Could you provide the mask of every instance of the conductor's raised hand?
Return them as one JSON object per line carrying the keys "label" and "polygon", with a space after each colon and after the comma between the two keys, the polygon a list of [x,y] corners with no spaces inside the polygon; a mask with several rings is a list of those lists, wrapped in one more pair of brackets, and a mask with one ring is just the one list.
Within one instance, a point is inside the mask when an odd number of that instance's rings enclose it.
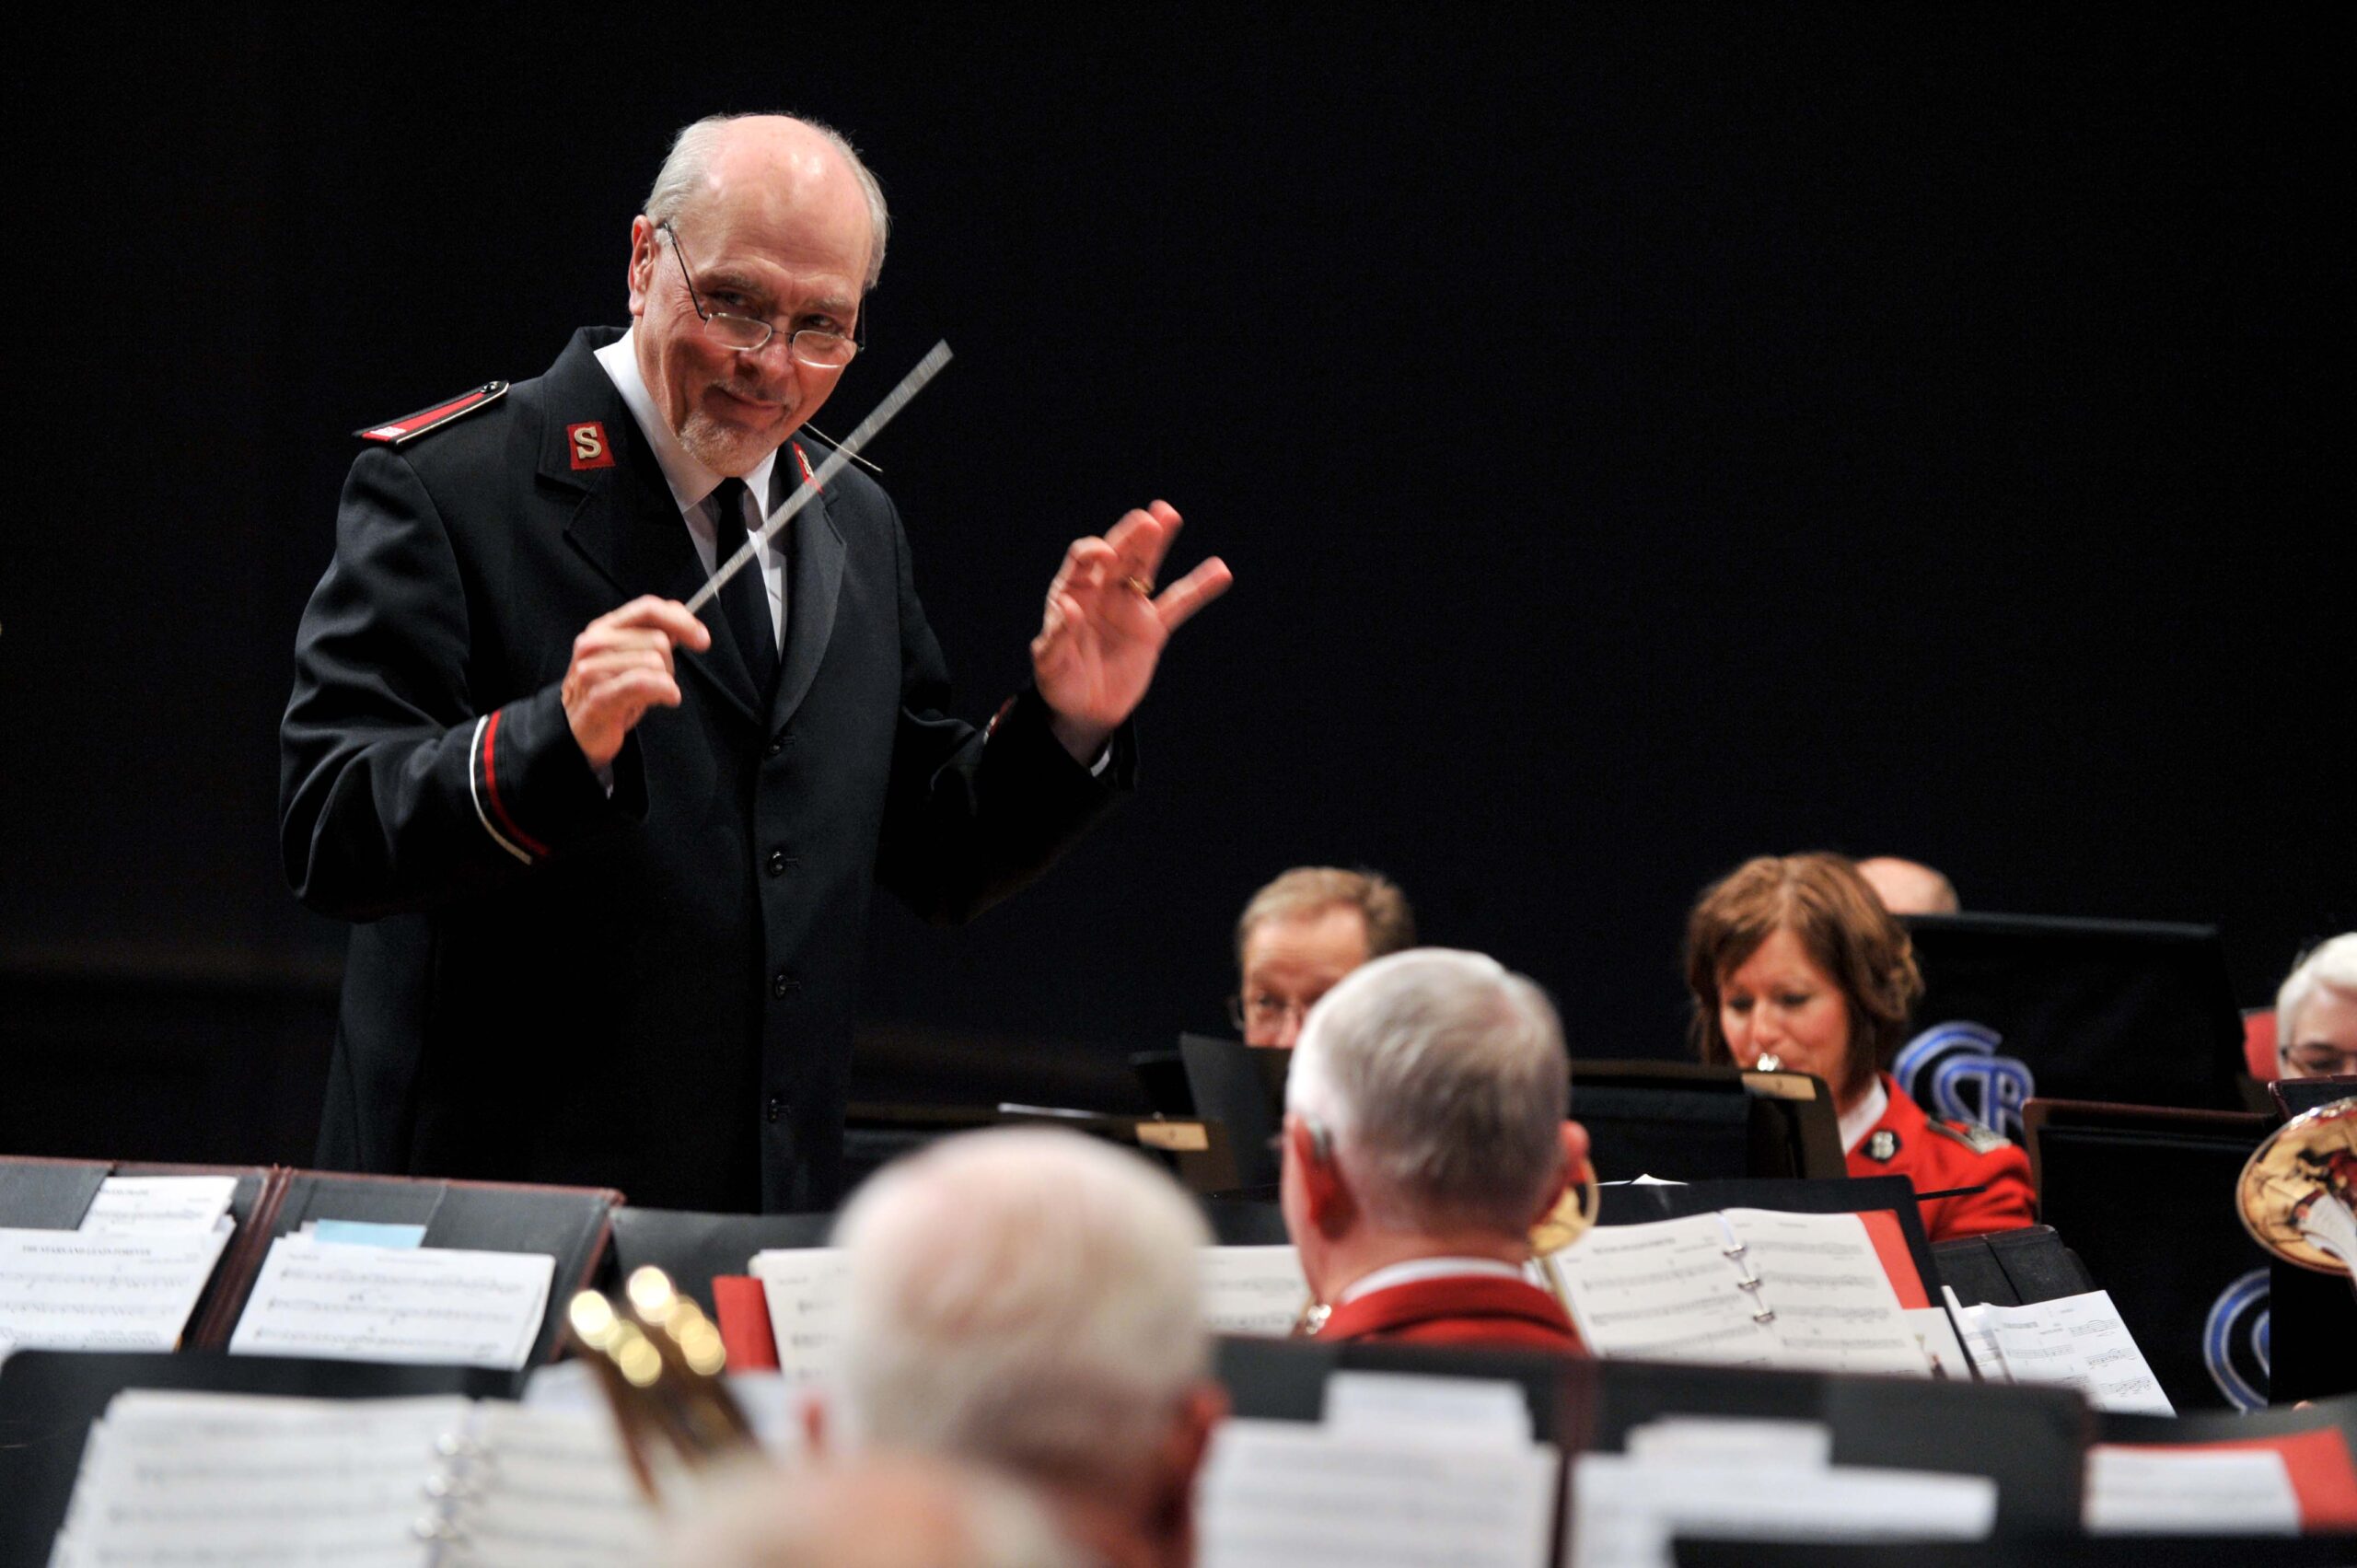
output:
{"label": "conductor's raised hand", "polygon": [[1144,509],[1127,512],[1105,536],[1074,540],[1048,591],[1042,628],[1031,645],[1036,684],[1052,714],[1056,737],[1077,760],[1091,761],[1144,699],[1170,633],[1229,587],[1233,575],[1219,558],[1208,558],[1177,581],[1157,590],[1158,571],[1182,523],[1178,512],[1159,499]]}
{"label": "conductor's raised hand", "polygon": [[598,771],[610,766],[628,735],[652,706],[677,707],[682,701],[674,668],[673,647],[681,644],[699,653],[710,647],[711,631],[678,601],[644,595],[592,621],[575,640],[560,693],[569,726],[585,759]]}

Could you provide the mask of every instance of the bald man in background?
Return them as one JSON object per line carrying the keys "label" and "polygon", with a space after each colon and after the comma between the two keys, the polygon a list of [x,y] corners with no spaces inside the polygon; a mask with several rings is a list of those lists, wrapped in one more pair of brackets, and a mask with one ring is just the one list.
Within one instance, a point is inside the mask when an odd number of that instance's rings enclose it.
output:
{"label": "bald man in background", "polygon": [[1929,865],[1898,857],[1879,856],[1857,862],[1855,867],[1892,914],[1956,914],[1961,909],[1956,889],[1945,875]]}

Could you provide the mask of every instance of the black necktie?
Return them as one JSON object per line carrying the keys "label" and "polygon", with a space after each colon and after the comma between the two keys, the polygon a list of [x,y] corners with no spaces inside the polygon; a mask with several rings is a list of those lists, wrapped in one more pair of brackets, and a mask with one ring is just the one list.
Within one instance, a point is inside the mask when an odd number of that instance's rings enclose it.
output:
{"label": "black necktie", "polygon": [[[777,667],[778,652],[761,563],[758,555],[722,588],[719,598],[731,630],[751,674],[756,691],[766,698]],[[716,512],[714,569],[731,558],[746,543],[745,504],[750,494],[741,479],[726,479],[712,494]]]}

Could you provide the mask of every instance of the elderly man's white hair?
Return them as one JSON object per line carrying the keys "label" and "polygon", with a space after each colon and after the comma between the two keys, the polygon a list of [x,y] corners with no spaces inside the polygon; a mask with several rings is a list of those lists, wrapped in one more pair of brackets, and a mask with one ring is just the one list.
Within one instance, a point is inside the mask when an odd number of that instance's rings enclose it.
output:
{"label": "elderly man's white hair", "polygon": [[1312,1008],[1290,1063],[1286,1108],[1324,1128],[1353,1189],[1376,1225],[1397,1230],[1427,1230],[1465,1224],[1516,1234],[1531,1223],[1562,1168],[1561,1128],[1569,1106],[1568,1059],[1556,1010],[1535,983],[1479,953],[1422,947],[1392,955],[1354,970]]}
{"label": "elderly man's white hair", "polygon": [[1185,1393],[1208,1375],[1209,1342],[1199,1314],[1199,1249],[1211,1239],[1197,1208],[1177,1185],[1141,1158],[1073,1132],[1003,1128],[946,1139],[881,1171],[858,1191],[835,1229],[849,1271],[839,1372],[847,1434],[853,1442],[948,1454],[1003,1465],[1045,1481],[1127,1477],[1164,1436]]}
{"label": "elderly man's white hair", "polygon": [[868,1455],[790,1474],[763,1463],[725,1478],[668,1528],[663,1561],[668,1568],[1081,1568],[1081,1556],[1061,1536],[1039,1501],[1005,1478],[936,1457]]}
{"label": "elderly man's white hair", "polygon": [[2300,1015],[2319,988],[2328,988],[2357,999],[2357,932],[2346,933],[2321,943],[2299,959],[2280,988],[2275,1009],[2279,1050],[2293,1046]]}
{"label": "elderly man's white hair", "polygon": [[784,118],[815,132],[845,159],[863,192],[871,220],[871,246],[864,288],[874,289],[880,276],[889,229],[889,215],[880,184],[849,141],[832,127],[807,117],[789,115],[720,115],[701,119],[679,131],[646,199],[643,213],[657,224],[675,221],[708,182],[713,152],[729,125],[751,118]]}

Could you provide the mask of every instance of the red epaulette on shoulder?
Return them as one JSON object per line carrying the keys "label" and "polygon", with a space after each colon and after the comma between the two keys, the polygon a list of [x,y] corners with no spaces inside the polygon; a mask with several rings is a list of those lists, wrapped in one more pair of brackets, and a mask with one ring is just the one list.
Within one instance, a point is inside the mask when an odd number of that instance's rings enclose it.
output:
{"label": "red epaulette on shoulder", "polygon": [[494,380],[459,397],[433,405],[401,418],[354,431],[354,436],[366,440],[399,446],[494,402],[510,389],[508,381]]}

